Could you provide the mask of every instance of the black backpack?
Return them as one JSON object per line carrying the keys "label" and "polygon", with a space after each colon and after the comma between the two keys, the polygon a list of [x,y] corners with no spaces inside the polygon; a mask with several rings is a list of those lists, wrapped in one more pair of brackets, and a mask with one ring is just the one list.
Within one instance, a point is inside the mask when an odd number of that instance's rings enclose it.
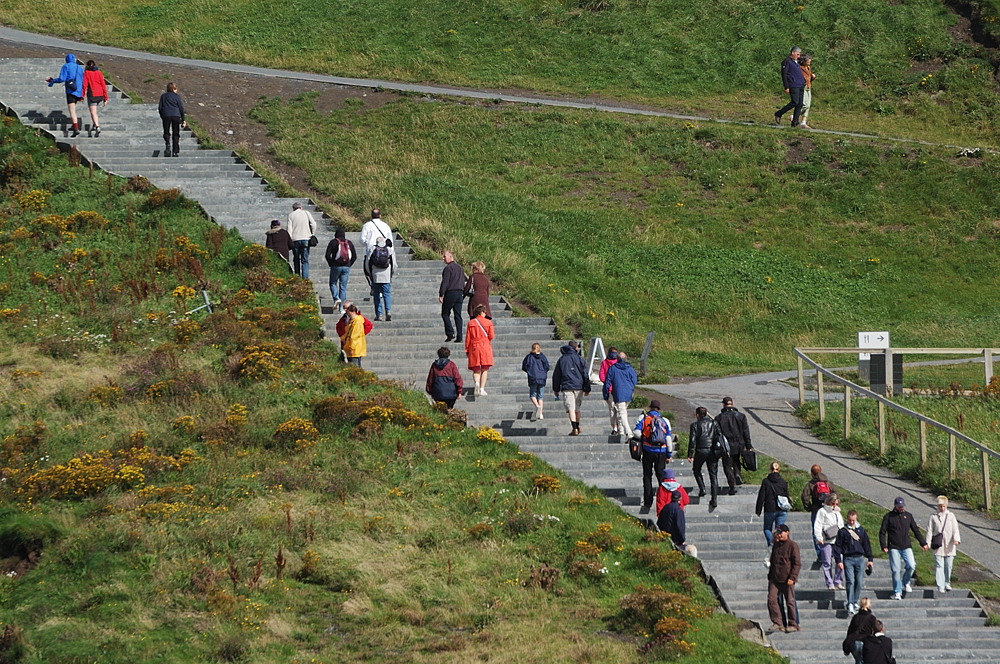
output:
{"label": "black backpack", "polygon": [[388,247],[384,246],[376,246],[373,251],[371,256],[370,263],[373,267],[381,269],[388,268],[391,263],[391,256]]}

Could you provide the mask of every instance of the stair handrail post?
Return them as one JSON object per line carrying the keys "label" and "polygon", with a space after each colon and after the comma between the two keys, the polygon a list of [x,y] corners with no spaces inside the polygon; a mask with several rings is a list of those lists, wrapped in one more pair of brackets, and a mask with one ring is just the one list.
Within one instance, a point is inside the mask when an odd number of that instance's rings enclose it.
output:
{"label": "stair handrail post", "polygon": [[592,337],[589,342],[590,347],[588,356],[590,357],[587,367],[588,375],[595,373],[594,364],[596,362],[600,364],[606,356],[606,352],[604,346],[602,337]]}
{"label": "stair handrail post", "polygon": [[642,377],[647,375],[647,360],[651,350],[655,333],[655,331],[650,331],[647,335],[640,361],[640,369]]}

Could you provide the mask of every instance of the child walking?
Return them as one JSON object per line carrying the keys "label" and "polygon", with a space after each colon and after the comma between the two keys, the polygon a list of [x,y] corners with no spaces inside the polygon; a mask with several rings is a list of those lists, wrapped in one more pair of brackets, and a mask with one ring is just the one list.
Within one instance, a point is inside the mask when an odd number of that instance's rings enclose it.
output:
{"label": "child walking", "polygon": [[544,405],[544,388],[550,368],[547,358],[541,351],[540,344],[534,343],[530,351],[524,358],[522,362],[522,369],[527,375],[530,399],[535,408],[533,419],[538,420],[544,419],[543,409]]}

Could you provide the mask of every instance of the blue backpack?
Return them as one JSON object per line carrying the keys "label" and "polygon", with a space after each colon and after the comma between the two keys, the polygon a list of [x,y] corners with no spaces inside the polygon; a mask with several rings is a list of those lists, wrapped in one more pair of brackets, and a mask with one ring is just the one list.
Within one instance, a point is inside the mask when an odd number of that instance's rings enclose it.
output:
{"label": "blue backpack", "polygon": [[672,442],[672,438],[666,418],[659,415],[655,415],[647,414],[644,419],[642,429],[642,440],[648,445],[652,447],[659,447],[669,449]]}

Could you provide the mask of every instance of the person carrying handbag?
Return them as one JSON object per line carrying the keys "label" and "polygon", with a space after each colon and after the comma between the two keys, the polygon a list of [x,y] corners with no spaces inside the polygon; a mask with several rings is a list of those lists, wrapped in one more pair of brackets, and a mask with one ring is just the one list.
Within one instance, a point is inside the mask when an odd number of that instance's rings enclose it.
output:
{"label": "person carrying handbag", "polygon": [[930,516],[927,532],[930,548],[934,551],[935,561],[935,578],[938,592],[952,591],[950,580],[955,556],[957,552],[957,546],[961,543],[958,522],[954,514],[948,510],[949,501],[947,496],[941,495],[937,497],[938,512]]}

